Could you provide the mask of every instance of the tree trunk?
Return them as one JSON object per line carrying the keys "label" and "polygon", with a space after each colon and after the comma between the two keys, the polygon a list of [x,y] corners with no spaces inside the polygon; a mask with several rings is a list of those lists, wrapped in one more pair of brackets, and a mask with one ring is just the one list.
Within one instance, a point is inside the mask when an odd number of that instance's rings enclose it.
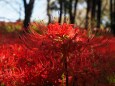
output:
{"label": "tree trunk", "polygon": [[74,24],[74,17],[72,12],[73,8],[72,10],[72,4],[73,0],[69,0],[69,10],[70,22],[72,24]]}
{"label": "tree trunk", "polygon": [[91,18],[91,23],[92,21],[91,25],[93,29],[95,27],[95,23],[96,11],[96,4],[97,0],[92,0],[92,5]]}
{"label": "tree trunk", "polygon": [[33,7],[35,0],[30,0],[28,4],[26,0],[23,0],[25,11],[25,16],[23,24],[23,26],[26,32],[27,30],[28,32],[28,28],[30,21],[30,20],[32,13]]}
{"label": "tree trunk", "polygon": [[113,3],[112,5],[112,0],[110,0],[110,13],[111,25],[111,30],[112,28],[112,23],[113,25],[112,16],[112,7]]}
{"label": "tree trunk", "polygon": [[110,12],[111,24],[111,30],[114,35],[115,35],[115,27],[114,29],[115,25],[115,15],[114,17],[115,13],[115,1],[114,0],[110,0]]}
{"label": "tree trunk", "polygon": [[101,0],[97,0],[98,7],[97,16],[97,28],[100,28],[101,20],[101,9],[102,1]]}
{"label": "tree trunk", "polygon": [[86,19],[85,28],[88,29],[88,27],[89,21],[88,23],[91,13],[90,15],[91,11],[91,0],[86,0],[87,2],[87,6]]}
{"label": "tree trunk", "polygon": [[74,9],[74,23],[75,23],[77,11],[77,6],[78,0],[75,0]]}
{"label": "tree trunk", "polygon": [[113,4],[113,10],[114,8],[113,13],[113,24],[112,27],[114,36],[115,34],[115,0],[112,1],[114,1]]}
{"label": "tree trunk", "polygon": [[47,0],[47,12],[48,20],[48,24],[51,23],[51,15],[50,4],[50,0]]}
{"label": "tree trunk", "polygon": [[60,8],[59,21],[57,22],[61,23],[63,11],[63,0],[59,0]]}
{"label": "tree trunk", "polygon": [[94,20],[96,11],[96,0],[93,0],[92,3],[92,8],[91,19]]}
{"label": "tree trunk", "polygon": [[64,23],[68,22],[67,21],[67,15],[66,17],[67,11],[67,4],[65,0],[64,5]]}

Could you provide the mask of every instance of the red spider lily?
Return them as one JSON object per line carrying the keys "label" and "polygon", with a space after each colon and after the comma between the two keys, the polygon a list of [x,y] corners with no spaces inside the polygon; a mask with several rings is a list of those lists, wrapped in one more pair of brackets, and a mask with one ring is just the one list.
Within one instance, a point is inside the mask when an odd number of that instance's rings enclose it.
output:
{"label": "red spider lily", "polygon": [[[21,39],[22,40],[16,39],[19,41],[12,41],[15,39],[11,39],[12,43],[6,43],[0,46],[0,84],[3,84],[7,86],[58,86],[64,84],[71,86],[73,85],[76,86],[93,86],[95,85],[100,86],[104,86],[102,85],[108,86],[112,84],[114,82],[110,82],[112,78],[111,78],[115,73],[115,67],[114,60],[115,62],[114,51],[115,53],[114,42],[115,44],[114,38],[102,37],[96,37],[92,38],[92,39],[87,37],[87,32],[78,28],[74,28],[73,25],[66,24],[60,25],[56,23],[57,24],[50,24],[45,31],[48,31],[43,34],[39,34],[33,31],[34,32],[28,34],[28,33],[20,37]],[[64,75],[64,77],[61,76]]]}

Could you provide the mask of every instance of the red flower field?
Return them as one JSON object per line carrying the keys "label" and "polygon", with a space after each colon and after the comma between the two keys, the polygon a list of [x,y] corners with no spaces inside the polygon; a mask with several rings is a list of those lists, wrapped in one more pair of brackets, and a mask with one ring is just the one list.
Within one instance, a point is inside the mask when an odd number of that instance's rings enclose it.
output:
{"label": "red flower field", "polygon": [[114,86],[115,84],[115,38],[111,36],[112,37],[104,36],[97,36],[91,35],[90,39],[87,35],[87,31],[79,29],[80,28],[74,28],[73,25],[67,24],[60,25],[56,23],[57,24],[49,24],[42,34],[40,34],[32,30],[30,31],[33,33],[28,33],[20,35],[21,34],[9,34],[6,36],[2,36],[4,35],[0,34],[0,41],[1,39],[0,46],[0,85],[3,86]]}

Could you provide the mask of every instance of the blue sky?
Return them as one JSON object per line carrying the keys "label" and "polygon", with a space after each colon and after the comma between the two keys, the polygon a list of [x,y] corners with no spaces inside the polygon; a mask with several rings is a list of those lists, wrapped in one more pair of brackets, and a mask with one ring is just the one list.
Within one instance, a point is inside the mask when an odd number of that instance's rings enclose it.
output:
{"label": "blue sky", "polygon": [[[23,11],[24,13],[23,4],[22,0],[0,0],[0,20],[5,21],[14,21],[20,18],[23,19],[24,19],[24,15]],[[33,11],[32,18],[30,19],[35,20],[47,20],[46,9],[46,4],[47,4],[46,0],[35,0],[35,3]]]}

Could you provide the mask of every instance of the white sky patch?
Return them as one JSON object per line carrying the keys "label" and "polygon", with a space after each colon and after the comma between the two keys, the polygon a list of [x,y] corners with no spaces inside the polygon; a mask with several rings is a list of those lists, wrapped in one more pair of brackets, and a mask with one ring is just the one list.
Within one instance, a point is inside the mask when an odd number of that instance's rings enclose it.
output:
{"label": "white sky patch", "polygon": [[86,2],[82,2],[84,3],[80,3],[77,5],[79,10],[86,8],[87,6]]}
{"label": "white sky patch", "polygon": [[[21,0],[11,0],[13,1],[9,0],[0,0],[0,20],[7,21],[9,20],[14,21],[18,20],[19,18],[24,19],[24,14],[23,1]],[[44,0],[35,0],[35,3],[31,19],[34,20],[43,20],[47,18],[46,11],[47,3],[46,2],[48,1]]]}

